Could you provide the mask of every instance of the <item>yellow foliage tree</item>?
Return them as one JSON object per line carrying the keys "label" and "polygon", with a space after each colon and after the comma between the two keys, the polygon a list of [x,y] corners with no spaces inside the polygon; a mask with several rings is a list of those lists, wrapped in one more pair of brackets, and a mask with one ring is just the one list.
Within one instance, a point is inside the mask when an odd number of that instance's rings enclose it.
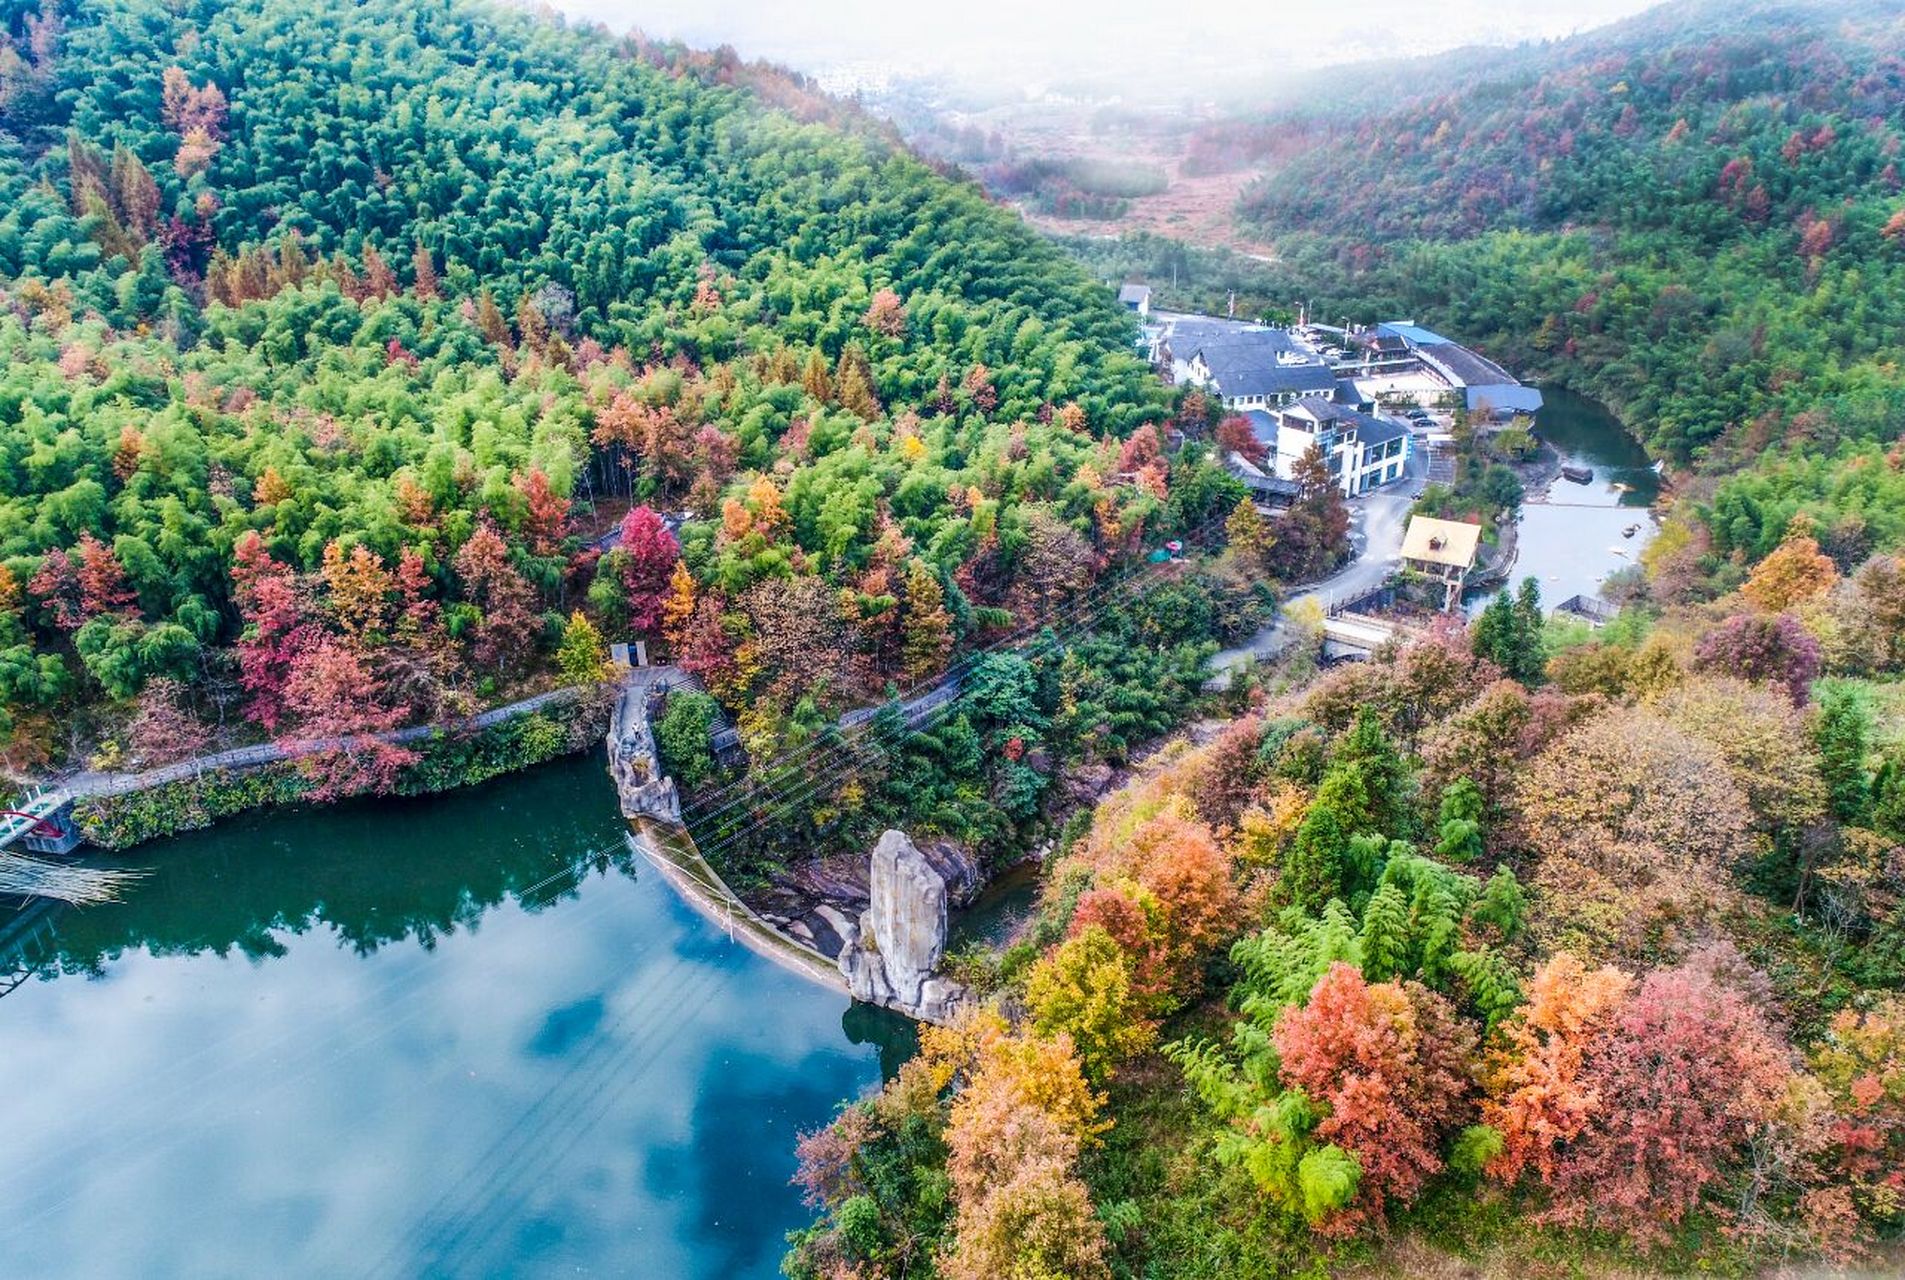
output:
{"label": "yellow foliage tree", "polygon": [[1103,1083],[1119,1062],[1150,1047],[1155,1038],[1155,1029],[1140,1013],[1131,989],[1130,958],[1104,928],[1091,924],[1035,963],[1027,976],[1026,999],[1032,1028],[1044,1037],[1070,1036],[1087,1079]]}
{"label": "yellow foliage tree", "polygon": [[694,579],[682,560],[677,560],[671,573],[668,589],[661,606],[663,635],[672,649],[678,653],[683,649],[697,606],[698,598]]}
{"label": "yellow foliage tree", "polygon": [[1757,608],[1769,612],[1782,612],[1798,603],[1820,597],[1838,581],[1838,571],[1832,560],[1821,552],[1819,545],[1812,535],[1811,521],[1802,515],[1793,517],[1782,543],[1756,565],[1741,590],[1742,595]]}

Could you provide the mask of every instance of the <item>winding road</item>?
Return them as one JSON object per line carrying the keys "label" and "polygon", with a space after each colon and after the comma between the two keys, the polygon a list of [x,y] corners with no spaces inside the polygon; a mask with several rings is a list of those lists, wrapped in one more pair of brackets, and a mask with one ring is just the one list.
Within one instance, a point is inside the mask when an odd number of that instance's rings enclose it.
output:
{"label": "winding road", "polygon": [[1303,587],[1286,598],[1278,616],[1242,644],[1219,652],[1211,659],[1212,685],[1222,687],[1230,671],[1281,651],[1290,642],[1283,612],[1296,603],[1313,599],[1325,610],[1334,599],[1351,598],[1380,586],[1397,567],[1414,494],[1424,482],[1431,461],[1426,446],[1413,447],[1403,476],[1381,489],[1346,501],[1351,514],[1351,540],[1357,552],[1354,559],[1335,574]]}

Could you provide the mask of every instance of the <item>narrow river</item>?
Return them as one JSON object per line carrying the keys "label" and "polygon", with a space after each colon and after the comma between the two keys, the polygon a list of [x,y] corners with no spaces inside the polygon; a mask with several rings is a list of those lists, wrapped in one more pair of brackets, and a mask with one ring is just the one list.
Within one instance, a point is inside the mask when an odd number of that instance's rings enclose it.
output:
{"label": "narrow river", "polygon": [[822,990],[758,958],[695,915],[624,842],[601,760],[592,754],[450,797],[241,818],[213,831],[147,846],[124,861],[153,871],[121,904],[58,915],[56,942],[35,948],[44,968],[0,1001],[0,1254],[7,1275],[113,1277],[590,1275],[700,1277],[775,1276],[785,1233],[808,1219],[790,1179],[795,1136],[891,1072],[912,1048],[912,1024]]}

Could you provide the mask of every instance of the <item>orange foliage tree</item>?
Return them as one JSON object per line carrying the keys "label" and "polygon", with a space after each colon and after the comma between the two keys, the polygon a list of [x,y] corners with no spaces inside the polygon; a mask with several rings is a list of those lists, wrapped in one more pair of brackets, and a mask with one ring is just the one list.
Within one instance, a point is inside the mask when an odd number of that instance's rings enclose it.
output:
{"label": "orange foliage tree", "polygon": [[1316,1224],[1322,1234],[1347,1235],[1368,1224],[1382,1225],[1388,1201],[1408,1203],[1443,1165],[1439,1150],[1444,1139],[1469,1112],[1472,1089],[1468,1061],[1474,1046],[1474,1032],[1458,1021],[1446,1000],[1416,983],[1369,983],[1353,965],[1337,962],[1318,983],[1305,1006],[1286,1012],[1274,1031],[1282,1082],[1325,1108],[1313,1136],[1353,1154],[1360,1170],[1355,1199]]}

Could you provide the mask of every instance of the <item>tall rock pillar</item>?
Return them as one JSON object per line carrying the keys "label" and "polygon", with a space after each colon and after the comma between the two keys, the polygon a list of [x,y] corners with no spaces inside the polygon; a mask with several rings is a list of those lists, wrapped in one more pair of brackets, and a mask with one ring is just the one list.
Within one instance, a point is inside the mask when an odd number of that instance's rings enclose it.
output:
{"label": "tall rock pillar", "polygon": [[838,963],[852,995],[862,1001],[887,1007],[931,1023],[947,1023],[970,998],[967,988],[936,975],[944,953],[947,931],[947,889],[945,880],[903,831],[887,830],[872,851],[869,906],[856,923],[848,922]]}

